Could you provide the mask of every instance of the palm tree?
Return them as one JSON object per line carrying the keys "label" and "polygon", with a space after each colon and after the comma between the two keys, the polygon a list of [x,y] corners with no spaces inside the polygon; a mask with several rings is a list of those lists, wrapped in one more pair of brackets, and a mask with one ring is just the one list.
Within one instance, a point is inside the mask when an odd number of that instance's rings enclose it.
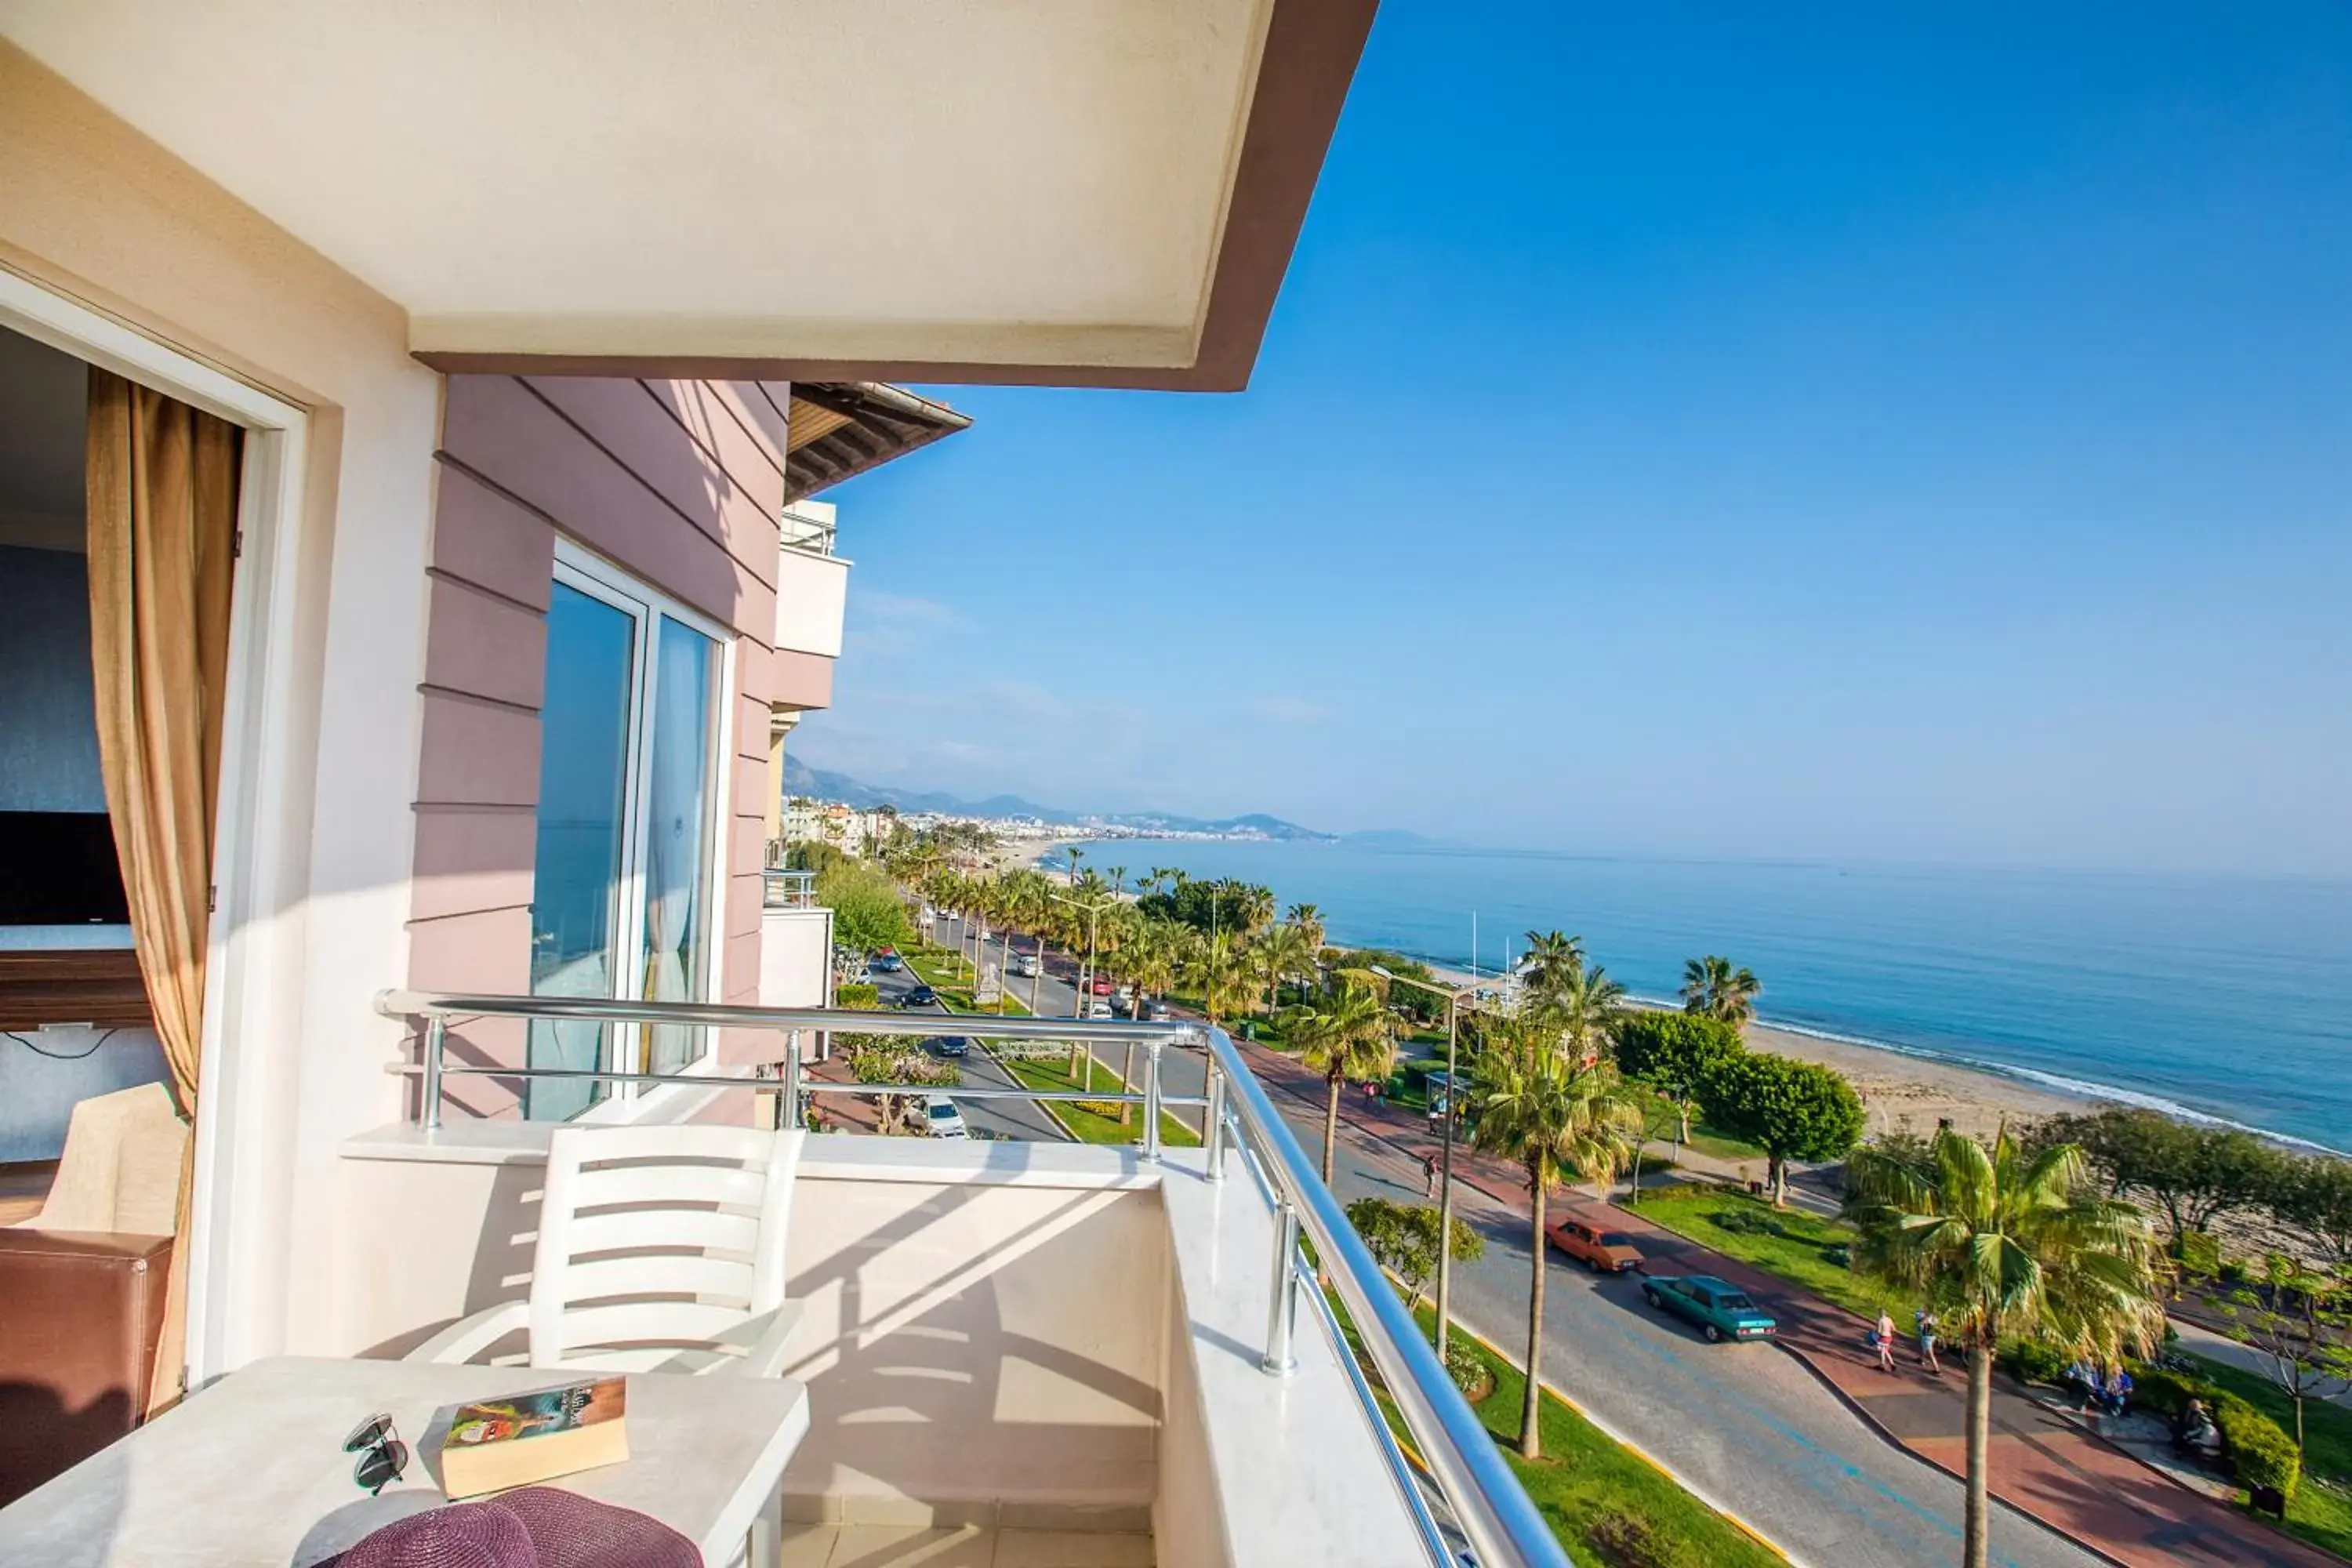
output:
{"label": "palm tree", "polygon": [[1532,1013],[1486,1020],[1486,1043],[1477,1059],[1470,1101],[1478,1117],[1473,1137],[1476,1145],[1517,1161],[1526,1168],[1533,1198],[1530,1236],[1531,1269],[1526,1388],[1518,1449],[1527,1459],[1541,1457],[1539,1426],[1549,1192],[1565,1172],[1599,1184],[1610,1180],[1627,1163],[1640,1112],[1606,1058],[1588,1062],[1562,1048],[1557,1022]]}
{"label": "palm tree", "polygon": [[1311,966],[1315,950],[1308,942],[1306,931],[1297,924],[1287,922],[1272,927],[1251,949],[1256,968],[1265,984],[1267,1011],[1272,1014],[1278,1005],[1278,987],[1283,981],[1304,974]]}
{"label": "palm tree", "polygon": [[[1162,994],[1175,975],[1180,954],[1178,927],[1169,921],[1139,918],[1126,930],[1118,951],[1119,971],[1129,984],[1129,1017],[1140,1022],[1145,994]],[[1126,1047],[1121,1081],[1132,1083],[1135,1045],[1130,1041]],[[1119,1117],[1122,1126],[1129,1123],[1132,1105],[1122,1101]]]}
{"label": "palm tree", "polygon": [[1577,1062],[1589,1066],[1598,1061],[1613,1046],[1615,1028],[1623,1013],[1624,990],[1598,965],[1569,971],[1558,990],[1531,998],[1534,1008],[1558,1030],[1561,1044]]}
{"label": "palm tree", "polygon": [[2158,1248],[2143,1213],[2130,1204],[2096,1195],[2085,1156],[2076,1144],[2058,1144],[2030,1154],[2003,1126],[1991,1147],[1946,1127],[1919,1152],[1871,1144],[1849,1157],[1847,1213],[1861,1227],[1852,1256],[1855,1268],[1924,1293],[1941,1338],[1964,1349],[1968,1359],[1967,1492],[1963,1564],[1981,1568],[1987,1562],[1987,1462],[1991,1368],[1997,1342],[2010,1334],[2048,1338],[2082,1354],[2114,1360],[2127,1347],[2144,1354],[2165,1327]]}
{"label": "palm tree", "polygon": [[1210,1023],[1216,1026],[1229,1013],[1246,1006],[1252,996],[1251,980],[1241,960],[1241,944],[1231,931],[1221,931],[1210,933],[1190,932],[1181,963],[1181,982],[1189,991],[1200,994]]}
{"label": "palm tree", "polygon": [[1271,889],[1261,885],[1244,883],[1233,878],[1221,880],[1223,906],[1232,922],[1243,936],[1253,935],[1272,921],[1277,905]]}
{"label": "palm tree", "polygon": [[1384,1080],[1394,1068],[1393,1021],[1378,990],[1351,977],[1343,975],[1336,986],[1312,1005],[1294,1008],[1287,1037],[1299,1047],[1301,1065],[1324,1075],[1328,1089],[1321,1176],[1328,1187],[1333,1179],[1339,1115],[1343,1085],[1348,1080]]}
{"label": "palm tree", "polygon": [[1547,998],[1572,984],[1581,973],[1585,961],[1582,937],[1567,935],[1556,930],[1548,933],[1531,931],[1526,933],[1528,951],[1519,964],[1523,984],[1531,996],[1540,999]]}
{"label": "palm tree", "polygon": [[1742,1029],[1754,1015],[1754,999],[1760,991],[1760,983],[1749,969],[1735,968],[1728,959],[1718,954],[1686,960],[1682,993],[1685,1012],[1708,1016]]}
{"label": "palm tree", "polygon": [[1309,958],[1319,955],[1321,950],[1326,944],[1327,932],[1319,907],[1311,903],[1297,903],[1291,906],[1285,917],[1285,921],[1301,931],[1310,950]]}

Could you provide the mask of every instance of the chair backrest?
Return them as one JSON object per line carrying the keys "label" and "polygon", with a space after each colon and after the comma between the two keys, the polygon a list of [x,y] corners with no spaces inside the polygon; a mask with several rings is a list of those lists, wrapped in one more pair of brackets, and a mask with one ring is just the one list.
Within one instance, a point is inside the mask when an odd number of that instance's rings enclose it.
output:
{"label": "chair backrest", "polygon": [[180,1119],[166,1089],[152,1082],[79,1101],[73,1109],[57,1176],[39,1215],[19,1223],[24,1228],[160,1236],[175,1234],[179,1181],[189,1129]]}
{"label": "chair backrest", "polygon": [[793,1182],[805,1132],[698,1125],[655,1127],[565,1127],[551,1137],[529,1303],[530,1363],[637,1371],[662,1365],[783,1304],[785,1243]]}

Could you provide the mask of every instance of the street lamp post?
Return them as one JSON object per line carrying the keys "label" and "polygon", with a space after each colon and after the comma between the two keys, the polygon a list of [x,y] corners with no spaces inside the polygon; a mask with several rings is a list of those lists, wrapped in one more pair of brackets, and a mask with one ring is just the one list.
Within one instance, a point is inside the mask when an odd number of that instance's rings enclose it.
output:
{"label": "street lamp post", "polygon": [[1446,1100],[1442,1130],[1434,1346],[1442,1364],[1447,1350],[1450,1322],[1452,1192],[1452,1159],[1459,1090],[1457,1079],[1458,1005],[1462,992],[1395,973],[1375,963],[1370,971],[1392,984],[1403,984],[1446,998],[1447,1005]]}
{"label": "street lamp post", "polygon": [[1097,921],[1101,910],[1119,901],[1115,895],[1094,900],[1084,900],[1058,895],[1048,895],[1055,900],[1086,911],[1087,919],[1088,942],[1087,959],[1081,973],[1078,998],[1074,1004],[1074,1017],[1083,1016],[1083,1007],[1089,998],[1097,949]]}

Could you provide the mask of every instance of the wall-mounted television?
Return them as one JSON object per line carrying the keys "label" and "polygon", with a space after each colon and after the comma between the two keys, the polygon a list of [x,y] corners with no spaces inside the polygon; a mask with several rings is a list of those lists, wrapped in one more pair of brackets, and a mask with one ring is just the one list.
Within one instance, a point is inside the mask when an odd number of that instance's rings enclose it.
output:
{"label": "wall-mounted television", "polygon": [[105,812],[47,812],[0,811],[0,926],[108,924],[128,924],[129,913],[110,817]]}

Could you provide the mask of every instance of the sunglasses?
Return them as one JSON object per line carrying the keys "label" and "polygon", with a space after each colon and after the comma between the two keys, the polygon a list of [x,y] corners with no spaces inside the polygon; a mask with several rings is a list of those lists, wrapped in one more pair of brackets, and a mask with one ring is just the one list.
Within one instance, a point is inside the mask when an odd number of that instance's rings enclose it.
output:
{"label": "sunglasses", "polygon": [[404,1473],[409,1459],[409,1447],[397,1436],[389,1414],[379,1414],[360,1424],[344,1442],[343,1451],[359,1455],[353,1472],[354,1482],[373,1496]]}

